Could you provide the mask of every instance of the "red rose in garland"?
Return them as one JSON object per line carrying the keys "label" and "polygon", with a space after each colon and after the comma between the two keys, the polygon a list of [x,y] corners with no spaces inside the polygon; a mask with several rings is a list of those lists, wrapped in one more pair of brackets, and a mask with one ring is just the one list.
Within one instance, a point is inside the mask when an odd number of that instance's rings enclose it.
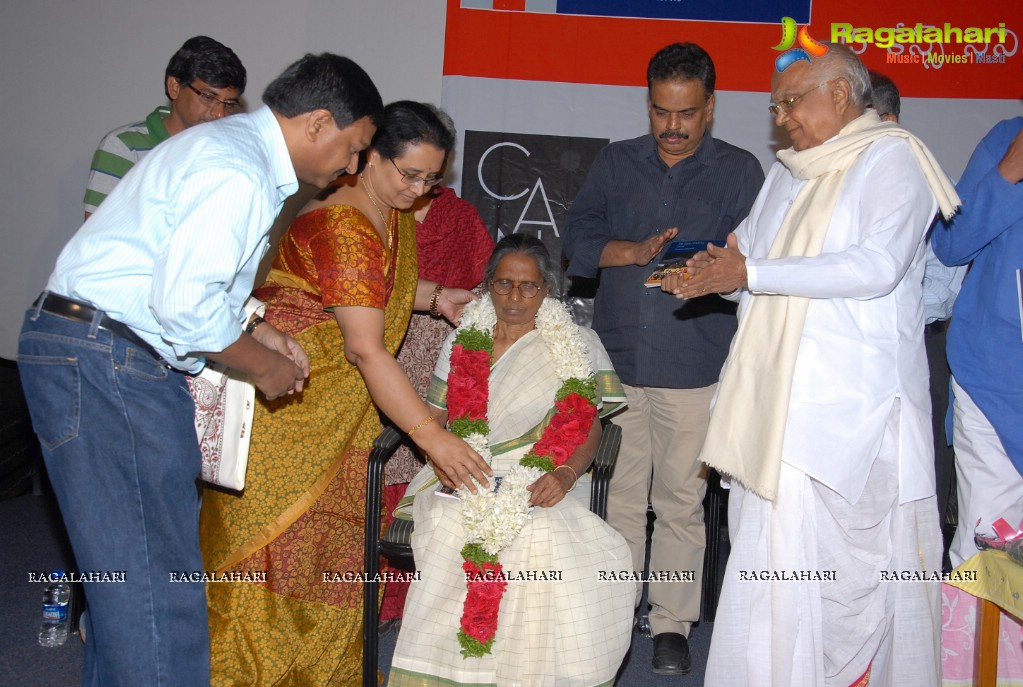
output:
{"label": "red rose in garland", "polygon": [[[597,414],[595,403],[596,389],[592,368],[577,329],[564,307],[549,298],[542,303],[536,318],[536,328],[547,345],[561,383],[553,401],[554,411],[539,440],[504,476],[501,490],[483,489],[477,494],[460,491],[462,515],[467,534],[466,543],[462,550],[463,568],[466,574],[466,593],[458,636],[463,658],[480,657],[490,653],[497,632],[500,605],[507,586],[497,554],[512,542],[529,518],[530,496],[528,485],[537,479],[537,471],[548,472],[565,463],[586,440]],[[450,430],[465,440],[486,458],[490,459],[488,414],[490,369],[493,344],[491,329],[496,321],[492,302],[486,297],[467,306],[452,347],[447,394]]]}

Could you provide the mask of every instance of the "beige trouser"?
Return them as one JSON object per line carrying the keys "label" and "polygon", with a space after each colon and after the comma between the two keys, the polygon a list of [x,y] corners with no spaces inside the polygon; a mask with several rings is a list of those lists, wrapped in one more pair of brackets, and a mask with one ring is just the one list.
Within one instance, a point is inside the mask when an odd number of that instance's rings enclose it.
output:
{"label": "beige trouser", "polygon": [[[614,474],[609,485],[608,521],[629,543],[635,571],[643,571],[646,545],[648,497],[656,517],[651,543],[649,570],[653,579],[660,575],[672,578],[676,570],[683,581],[651,581],[648,589],[649,617],[652,635],[673,631],[688,636],[691,624],[699,619],[705,539],[703,501],[706,490],[706,468],[698,459],[706,434],[709,421],[709,407],[716,385],[697,389],[672,389],[623,385],[628,401],[628,409],[612,420],[622,428],[622,444]],[[642,593],[642,584],[638,584],[636,596],[638,606]]]}

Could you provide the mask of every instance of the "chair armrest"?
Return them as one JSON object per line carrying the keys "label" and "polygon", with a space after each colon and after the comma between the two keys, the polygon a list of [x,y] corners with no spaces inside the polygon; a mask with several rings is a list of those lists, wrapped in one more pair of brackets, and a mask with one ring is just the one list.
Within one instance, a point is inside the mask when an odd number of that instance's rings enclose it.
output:
{"label": "chair armrest", "polygon": [[[385,425],[382,431],[373,442],[374,447],[369,456],[366,492],[366,524],[367,546],[371,540],[375,551],[376,542],[380,535],[380,512],[382,507],[383,469],[386,463],[394,453],[401,441],[403,435],[392,426]],[[367,565],[375,566],[377,561],[372,561],[367,558]],[[367,548],[367,557],[370,550]]]}
{"label": "chair armrest", "polygon": [[388,424],[384,426],[382,431],[373,442],[374,450],[370,460],[384,458],[384,462],[398,446],[403,438],[403,434],[394,427]]}
{"label": "chair armrest", "polygon": [[385,424],[381,433],[375,438],[369,458],[366,497],[364,559],[366,579],[363,585],[363,622],[365,630],[363,634],[364,676],[362,683],[365,687],[375,687],[377,674],[378,628],[378,611],[377,606],[379,583],[377,579],[379,572],[379,543],[381,523],[383,467],[397,449],[403,435],[391,425]]}
{"label": "chair armrest", "polygon": [[606,519],[606,509],[608,486],[609,481],[613,473],[621,443],[621,429],[616,424],[609,422],[603,422],[601,440],[594,457],[591,469],[591,476],[592,482],[591,489],[590,510],[603,519]]}

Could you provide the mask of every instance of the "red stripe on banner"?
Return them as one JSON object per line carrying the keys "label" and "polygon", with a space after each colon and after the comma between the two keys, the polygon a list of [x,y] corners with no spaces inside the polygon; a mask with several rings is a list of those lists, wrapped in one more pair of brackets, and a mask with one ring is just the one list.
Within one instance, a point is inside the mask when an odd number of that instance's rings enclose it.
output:
{"label": "red stripe on banner", "polygon": [[493,10],[520,11],[525,11],[525,0],[493,0]]}
{"label": "red stripe on banner", "polygon": [[[577,16],[524,12],[498,12],[460,8],[460,0],[448,0],[444,74],[508,79],[631,86],[644,86],[648,58],[662,46],[678,41],[697,42],[713,56],[717,72],[717,88],[725,90],[769,92],[775,59],[780,53],[772,49],[783,36],[780,24],[749,24]],[[1023,45],[1023,18],[1018,2],[965,4],[936,0],[923,6],[915,0],[890,0],[876,4],[853,0],[815,0],[809,34],[818,41],[829,41],[834,23],[872,30],[916,26],[993,28],[1005,23],[1006,43],[987,46],[956,42],[906,45],[889,50],[874,44],[854,44],[866,65],[895,79],[903,96],[1014,99],[1023,98]],[[927,63],[928,52],[934,52],[941,65]],[[980,63],[979,49],[994,63]]]}

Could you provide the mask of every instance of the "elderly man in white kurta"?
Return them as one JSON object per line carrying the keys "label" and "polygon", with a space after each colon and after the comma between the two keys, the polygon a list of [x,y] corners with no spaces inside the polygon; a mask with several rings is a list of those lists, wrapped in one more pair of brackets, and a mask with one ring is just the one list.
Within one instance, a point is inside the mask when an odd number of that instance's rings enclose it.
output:
{"label": "elderly man in white kurta", "polygon": [[820,57],[796,62],[773,77],[771,111],[792,140],[793,148],[781,151],[749,215],[721,250],[712,246],[693,260],[690,271],[663,286],[683,299],[720,291],[739,301],[739,328],[723,370],[702,459],[732,479],[729,518],[732,547],[713,635],[706,686],[935,685],[940,681],[939,581],[887,581],[893,571],[940,572],[941,543],[935,497],[927,363],[923,344],[922,283],[925,233],[937,209],[950,216],[959,203],[954,190],[926,148],[910,134],[863,108],[870,96],[868,72],[853,54],[839,45]]}

